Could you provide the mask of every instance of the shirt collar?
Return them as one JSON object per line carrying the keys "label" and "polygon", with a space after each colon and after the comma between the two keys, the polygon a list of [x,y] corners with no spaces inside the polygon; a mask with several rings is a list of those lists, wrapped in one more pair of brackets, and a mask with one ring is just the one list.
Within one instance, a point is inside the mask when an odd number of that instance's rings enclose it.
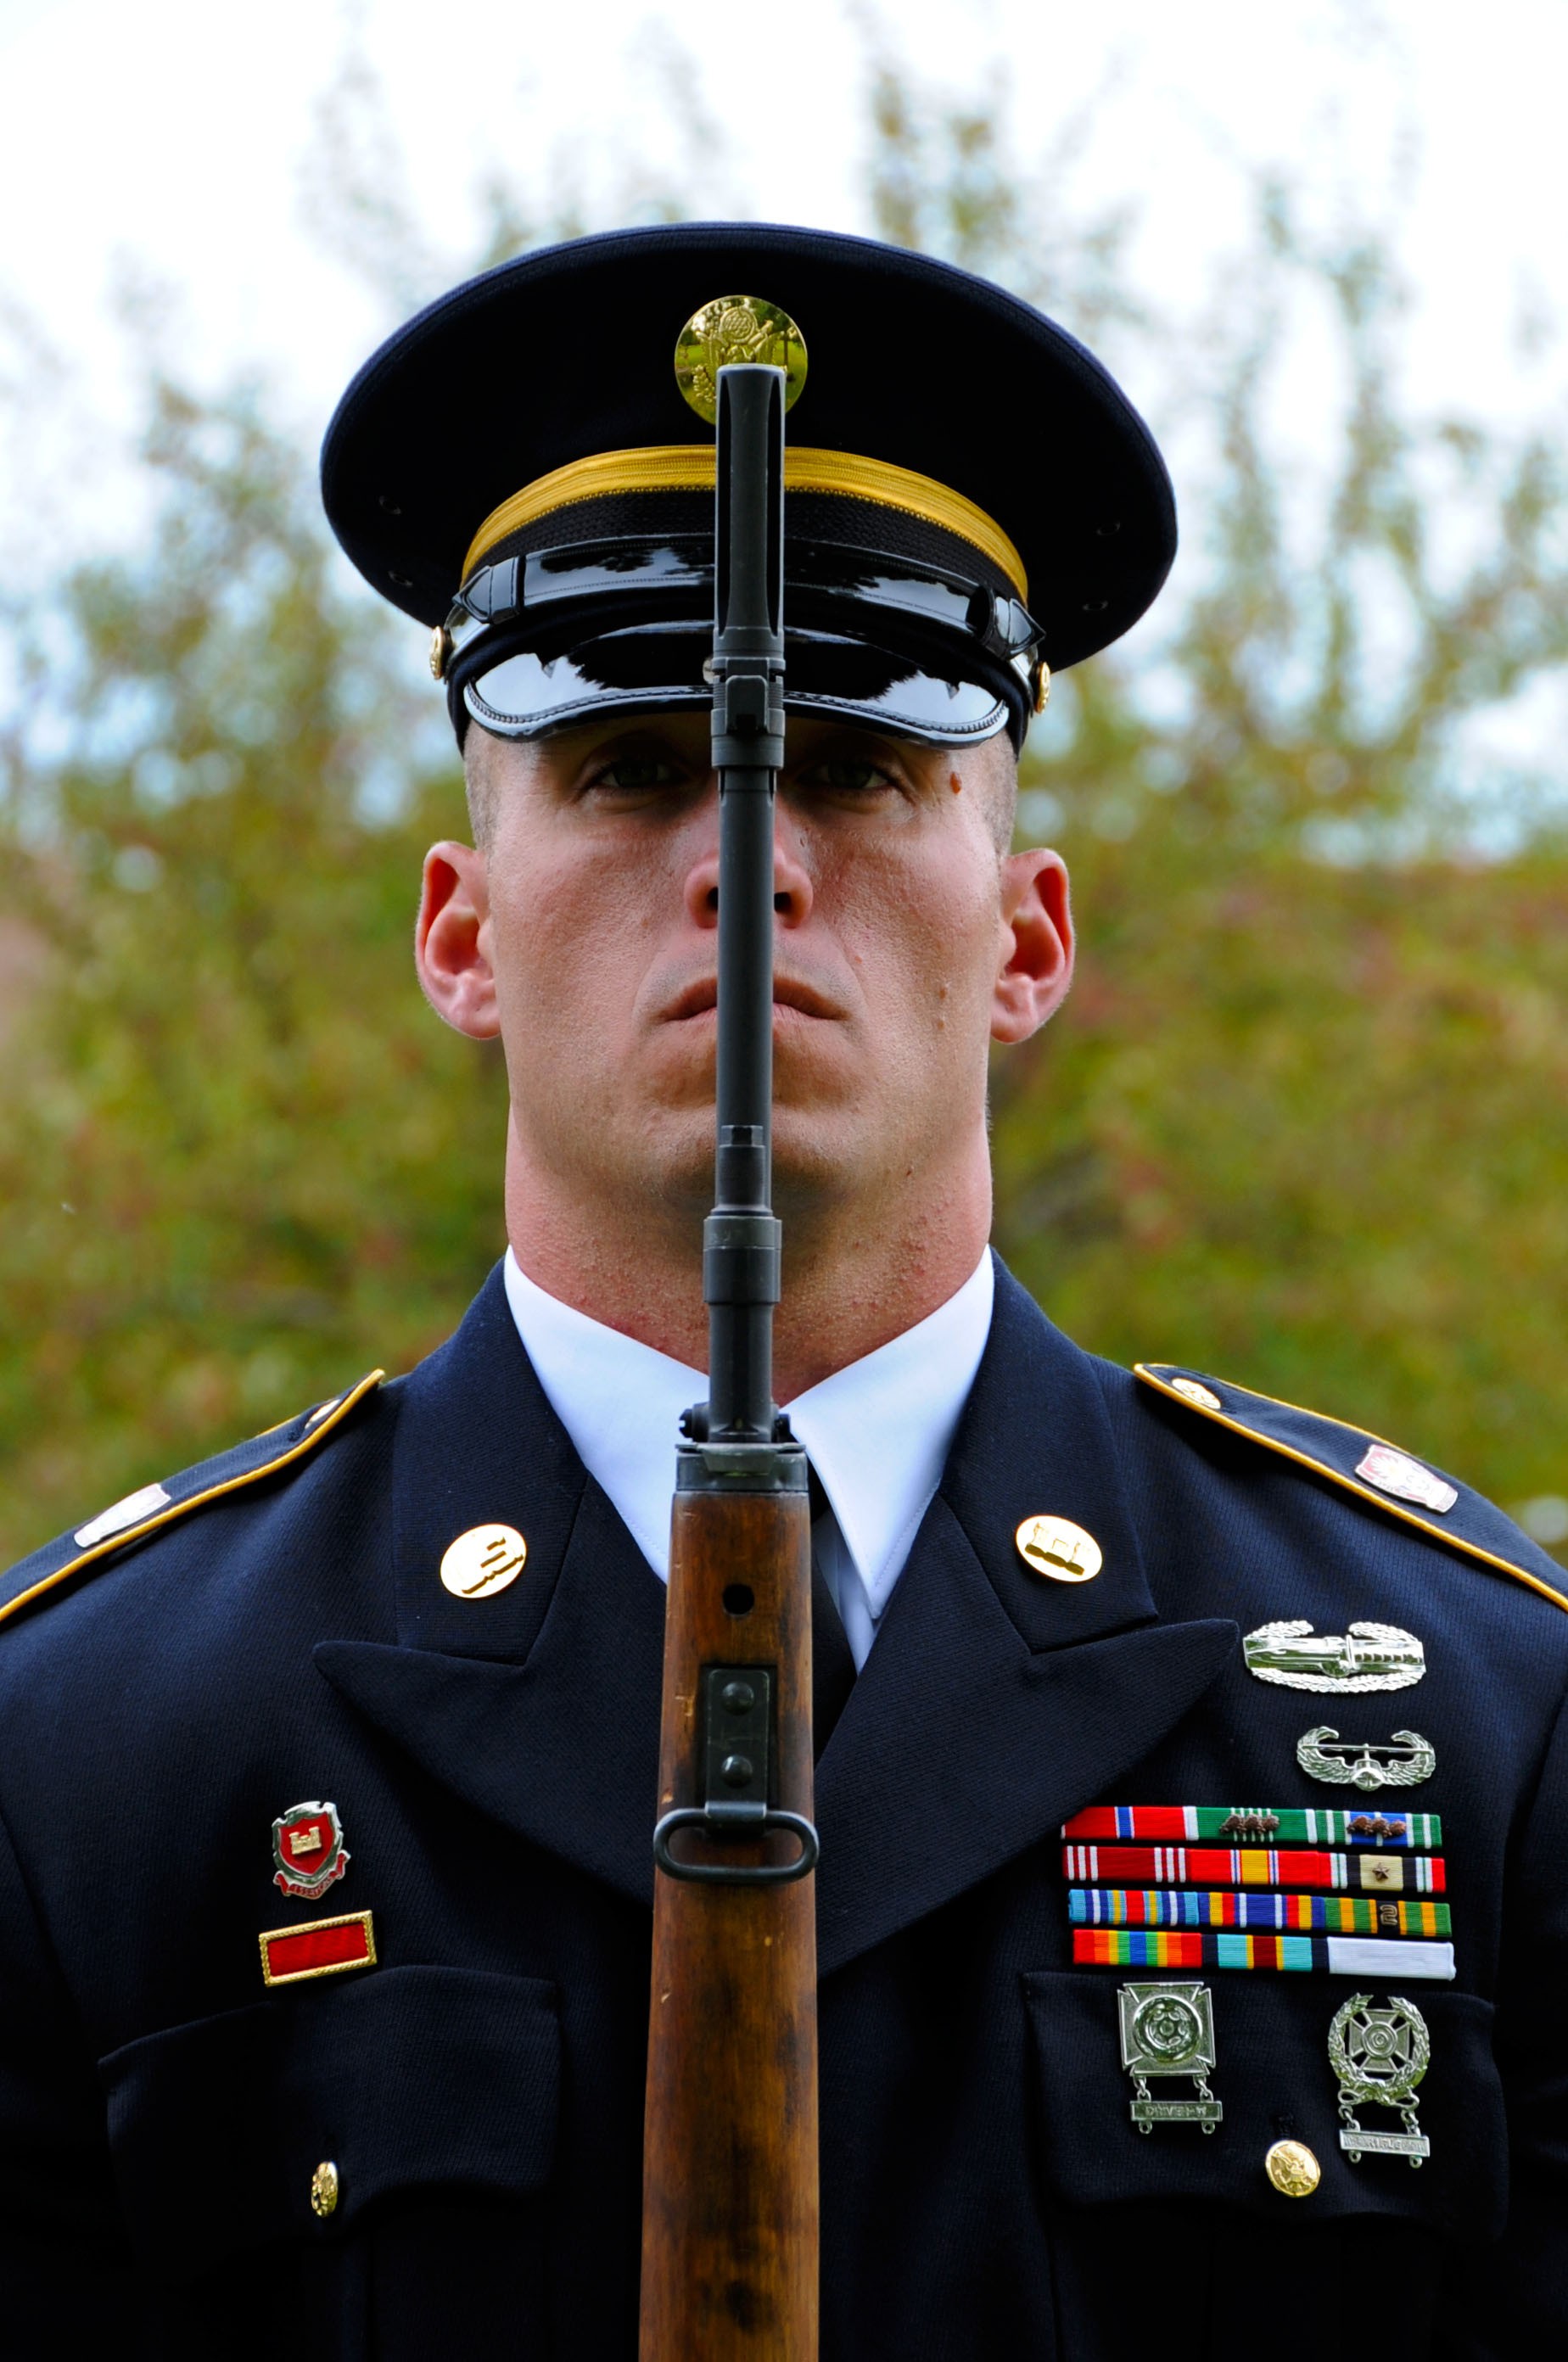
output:
{"label": "shirt collar", "polygon": [[[961,1288],[925,1319],[798,1396],[788,1407],[792,1430],[804,1446],[829,1498],[875,1618],[881,1615],[943,1471],[954,1432],[983,1354],[992,1315],[993,1271],[988,1250]],[[586,1466],[609,1497],[657,1574],[668,1580],[669,1514],[680,1413],[707,1394],[705,1375],[549,1296],[527,1275],[508,1249],[503,1278],[513,1318],[541,1385]]]}

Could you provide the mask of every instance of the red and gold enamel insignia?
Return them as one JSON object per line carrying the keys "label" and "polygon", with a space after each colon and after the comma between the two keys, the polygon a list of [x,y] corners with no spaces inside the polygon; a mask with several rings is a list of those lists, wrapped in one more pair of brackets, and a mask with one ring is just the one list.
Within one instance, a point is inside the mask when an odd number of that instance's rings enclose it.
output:
{"label": "red and gold enamel insignia", "polygon": [[344,1846],[342,1827],[335,1804],[313,1800],[293,1806],[272,1823],[272,1849],[276,1870],[273,1882],[285,1894],[317,1901],[344,1873],[350,1857]]}

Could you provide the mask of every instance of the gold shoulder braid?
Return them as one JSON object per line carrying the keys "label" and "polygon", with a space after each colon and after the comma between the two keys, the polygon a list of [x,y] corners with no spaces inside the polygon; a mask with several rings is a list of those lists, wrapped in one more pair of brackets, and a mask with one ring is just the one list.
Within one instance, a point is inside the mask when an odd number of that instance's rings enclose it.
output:
{"label": "gold shoulder braid", "polygon": [[59,1590],[80,1573],[171,1525],[204,1505],[282,1472],[314,1451],[344,1425],[360,1403],[381,1385],[387,1374],[377,1368],[337,1397],[162,1484],[150,1485],[108,1508],[72,1533],[30,1555],[0,1578],[0,1623]]}
{"label": "gold shoulder braid", "polygon": [[1455,1551],[1523,1584],[1561,1609],[1568,1610],[1568,1569],[1556,1584],[1523,1560],[1531,1546],[1505,1513],[1480,1495],[1461,1486],[1381,1438],[1325,1415],[1175,1365],[1138,1363],[1133,1374],[1142,1384],[1193,1414],[1288,1460],[1382,1513]]}

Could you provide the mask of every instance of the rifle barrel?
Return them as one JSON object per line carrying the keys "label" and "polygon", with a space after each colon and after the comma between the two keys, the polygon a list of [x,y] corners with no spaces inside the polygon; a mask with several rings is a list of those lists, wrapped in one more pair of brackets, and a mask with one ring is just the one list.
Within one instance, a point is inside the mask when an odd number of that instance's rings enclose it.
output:
{"label": "rifle barrel", "polygon": [[703,1229],[703,1279],[710,1322],[710,1401],[688,1415],[689,1441],[679,1450],[667,1612],[644,2174],[640,2362],[816,2362],[818,2300],[818,2144],[811,1672],[811,1540],[805,1459],[772,1403],[772,1312],[779,1293],[780,1231],[770,1206],[775,797],[783,755],[783,372],[745,364],[720,370],[716,490],[713,756],[720,785],[715,1203]]}

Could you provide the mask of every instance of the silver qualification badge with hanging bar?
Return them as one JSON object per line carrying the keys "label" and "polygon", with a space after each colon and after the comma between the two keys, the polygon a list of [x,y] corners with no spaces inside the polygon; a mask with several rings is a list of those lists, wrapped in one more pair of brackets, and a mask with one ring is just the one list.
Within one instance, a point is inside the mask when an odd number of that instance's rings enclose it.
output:
{"label": "silver qualification badge with hanging bar", "polygon": [[[1197,2123],[1209,2136],[1222,2119],[1222,2106],[1210,2091],[1207,2078],[1216,2064],[1211,2001],[1208,1988],[1197,1983],[1157,1982],[1123,1985],[1118,1994],[1122,2065],[1134,2078],[1135,2097],[1130,2104],[1131,2119],[1142,2134],[1148,2135],[1156,2123]],[[1193,2079],[1196,2096],[1190,2099],[1154,2100],[1150,2097],[1148,2081],[1178,2076]]]}
{"label": "silver qualification badge with hanging bar", "polygon": [[[1417,2169],[1430,2153],[1430,2140],[1419,2132],[1414,2094],[1430,2059],[1430,2041],[1425,2020],[1413,2002],[1390,1994],[1388,2006],[1374,2009],[1368,1993],[1355,1993],[1336,2013],[1328,2037],[1329,2057],[1340,2085],[1341,2147],[1353,2163],[1364,2153],[1403,2156]],[[1358,2103],[1399,2109],[1404,2130],[1398,2134],[1365,2131],[1353,2114]]]}

